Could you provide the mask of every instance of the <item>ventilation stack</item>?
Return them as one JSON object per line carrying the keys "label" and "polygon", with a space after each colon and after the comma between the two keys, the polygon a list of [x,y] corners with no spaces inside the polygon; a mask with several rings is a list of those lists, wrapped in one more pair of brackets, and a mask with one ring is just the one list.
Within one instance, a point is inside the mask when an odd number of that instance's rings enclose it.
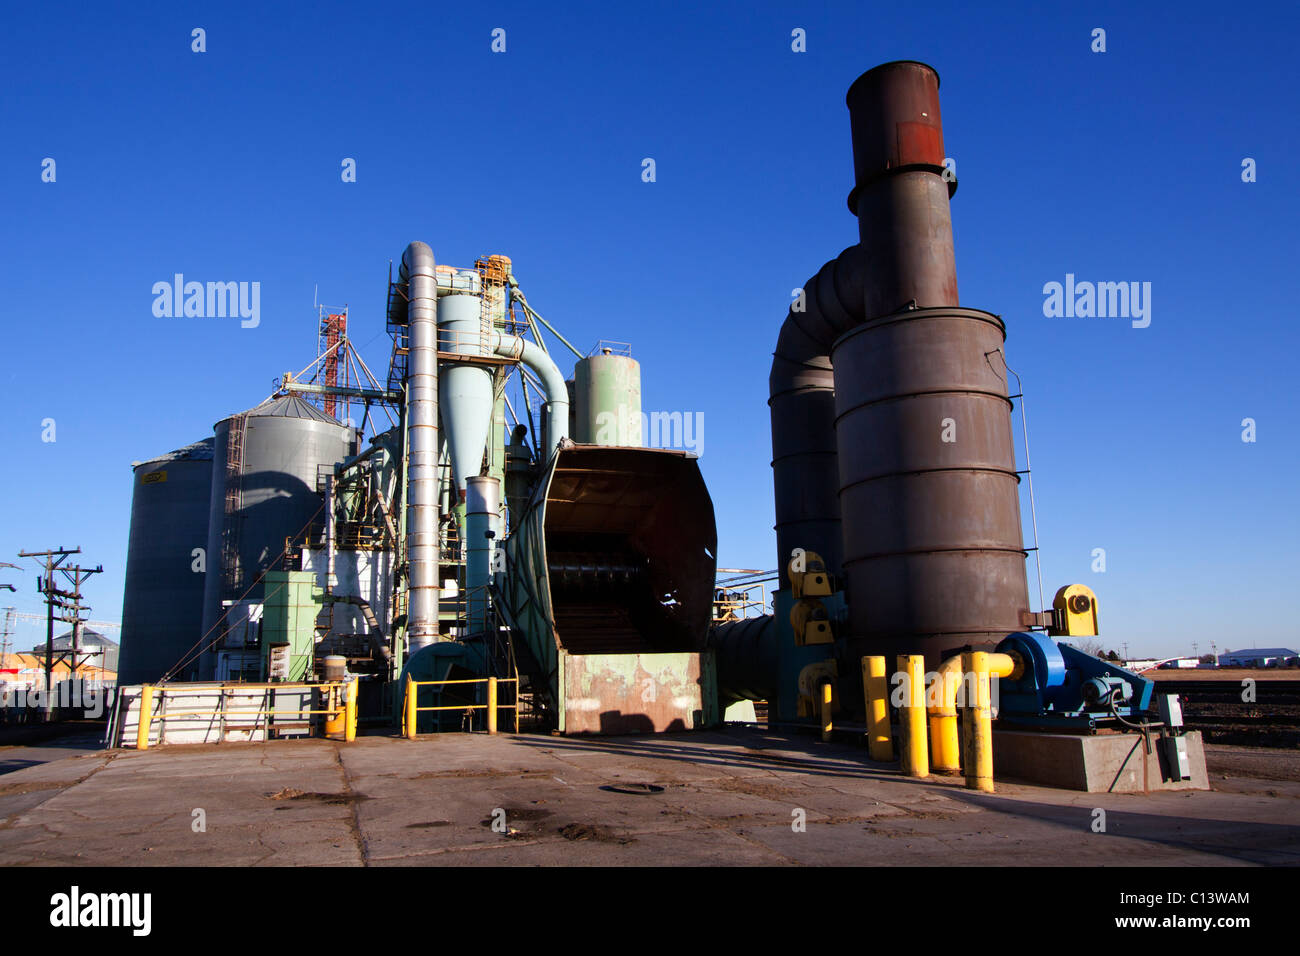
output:
{"label": "ventilation stack", "polygon": [[[859,77],[847,92],[856,180],[847,202],[859,221],[860,242],[829,262],[806,284],[780,331],[769,380],[778,555],[786,598],[779,598],[770,641],[790,642],[787,567],[796,548],[820,554],[848,604],[840,683],[855,684],[854,663],[864,655],[924,654],[931,668],[954,647],[993,642],[1023,627],[1029,603],[1003,342],[1006,328],[995,314],[959,307],[949,203],[957,183],[946,171],[936,71],[921,62],[901,61],[878,66]],[[828,645],[781,651],[779,673],[766,682],[786,697],[809,663],[833,653]],[[741,654],[744,634],[720,628],[716,640],[723,685],[729,684],[727,661]]]}

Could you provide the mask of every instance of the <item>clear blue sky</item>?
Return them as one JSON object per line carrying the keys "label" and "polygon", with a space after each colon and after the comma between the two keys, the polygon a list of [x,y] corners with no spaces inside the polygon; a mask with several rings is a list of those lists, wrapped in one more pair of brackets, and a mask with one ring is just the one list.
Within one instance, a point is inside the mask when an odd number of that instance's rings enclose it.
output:
{"label": "clear blue sky", "polygon": [[[700,10],[691,4],[318,4],[290,13],[269,4],[7,4],[1,31],[0,254],[5,333],[1,561],[22,550],[77,544],[106,571],[87,588],[95,619],[119,619],[132,487],[131,464],[208,435],[215,420],[265,398],[278,374],[315,357],[314,295],[351,306],[353,337],[377,371],[387,362],[382,310],[388,262],[417,237],[454,265],[491,251],[509,254],[532,304],[585,349],[601,338],[630,341],[643,366],[645,408],[705,413],[703,468],[716,506],[724,566],[775,567],[767,394],[769,357],[792,290],[858,236],[844,200],[853,178],[844,92],[859,73],[888,59],[923,59],[940,71],[947,148],[962,183],[952,206],[962,304],[1001,313],[1009,324],[1008,357],[1026,383],[1046,589],[1081,580],[1099,591],[1105,644],[1150,654],[1296,643],[1297,389],[1297,11],[1292,4],[1014,4],[732,3]],[[1123,319],[1044,318],[1042,286],[1069,273],[1088,280],[1152,282],[1152,325],[1135,330]],[[179,272],[194,280],[261,282],[261,326],[243,330],[236,319],[154,318],[152,284]],[[40,610],[31,572],[1,572],[23,610]],[[342,158],[357,159],[358,182],[340,181]],[[191,53],[191,28],[206,29],[207,53]],[[1258,161],[1258,182],[1241,182],[1242,158]],[[1091,550],[1106,549],[1107,573],[1091,573]],[[657,183],[641,182],[642,158],[656,159]],[[1090,52],[1093,28],[1107,30],[1107,52]],[[792,29],[807,30],[807,53],[791,52]],[[1244,417],[1257,420],[1258,441],[1240,441]],[[489,50],[494,27],[506,29],[506,53]],[[41,182],[43,158],[57,160],[57,182]],[[56,419],[57,442],[40,441],[44,418]]]}

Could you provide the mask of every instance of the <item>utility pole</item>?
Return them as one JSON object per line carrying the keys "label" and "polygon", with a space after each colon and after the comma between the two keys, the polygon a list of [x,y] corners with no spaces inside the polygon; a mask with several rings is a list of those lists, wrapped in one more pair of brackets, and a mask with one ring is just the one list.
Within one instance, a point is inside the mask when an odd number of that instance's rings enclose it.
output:
{"label": "utility pole", "polygon": [[81,585],[93,574],[102,573],[102,564],[92,569],[76,566],[60,570],[69,578],[73,585],[73,603],[71,607],[72,615],[71,619],[72,627],[72,654],[70,663],[72,678],[76,679],[79,666],[79,649],[81,633],[85,620],[81,617],[82,605]]}
{"label": "utility pole", "polygon": [[19,552],[18,556],[38,559],[44,570],[44,576],[38,580],[38,590],[44,593],[47,606],[47,635],[45,669],[44,719],[48,721],[51,713],[51,699],[52,687],[54,610],[56,602],[69,595],[54,587],[54,572],[71,555],[81,553],[81,549],[63,549],[62,547],[41,552]]}
{"label": "utility pole", "polygon": [[9,653],[10,641],[10,637],[12,633],[12,625],[16,611],[16,607],[9,606],[2,609],[6,612],[5,617],[3,633],[0,633],[0,661],[6,660]]}

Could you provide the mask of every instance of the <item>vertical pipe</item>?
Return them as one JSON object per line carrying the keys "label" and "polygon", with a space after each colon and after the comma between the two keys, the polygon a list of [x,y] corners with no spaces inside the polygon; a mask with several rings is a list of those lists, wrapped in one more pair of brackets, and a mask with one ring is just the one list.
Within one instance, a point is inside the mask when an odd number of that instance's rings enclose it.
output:
{"label": "vertical pipe", "polygon": [[412,241],[403,254],[401,273],[407,281],[409,341],[410,349],[407,381],[408,473],[407,538],[409,561],[408,643],[412,652],[437,641],[439,622],[439,483],[437,294],[434,257],[428,245]]}
{"label": "vertical pipe", "polygon": [[963,680],[963,658],[958,655],[946,659],[938,670],[938,701],[930,710],[930,730],[932,753],[932,768],[937,772],[954,774],[960,771],[960,745],[957,716],[956,697]]}
{"label": "vertical pipe", "polygon": [[359,683],[354,680],[348,684],[346,690],[347,696],[345,710],[345,741],[350,742],[355,741],[357,732]]}
{"label": "vertical pipe", "polygon": [[325,502],[324,506],[325,524],[326,571],[325,576],[324,591],[326,595],[332,595],[332,583],[334,579],[335,543],[334,534],[335,524],[334,520],[335,498],[335,475],[327,475],[325,481]]}
{"label": "vertical pipe", "polygon": [[498,689],[496,677],[488,677],[487,704],[487,725],[489,734],[496,734],[498,727],[497,711]]}
{"label": "vertical pipe", "polygon": [[[480,633],[487,628],[488,586],[490,582],[496,541],[499,537],[500,483],[496,478],[479,476],[468,478],[466,500],[466,582],[468,610],[468,634]],[[488,532],[494,532],[494,537],[488,538]]]}
{"label": "vertical pipe", "polygon": [[873,761],[893,761],[894,755],[887,701],[888,685],[886,674],[886,662],[884,656],[870,656],[862,658],[862,668],[867,714],[869,755]]}
{"label": "vertical pipe", "polygon": [[410,739],[414,739],[416,735],[418,714],[417,707],[417,689],[412,678],[408,675],[405,687],[405,736]]}
{"label": "vertical pipe", "polygon": [[971,681],[967,686],[963,722],[965,776],[967,788],[987,792],[994,792],[991,733],[991,706],[989,676],[989,654],[985,652],[965,652],[962,656],[962,668]]}
{"label": "vertical pipe", "polygon": [[924,701],[924,659],[922,655],[899,655],[896,664],[898,673],[903,677],[903,702],[899,709],[900,717],[900,767],[906,775],[914,777],[927,777],[929,771],[927,745],[926,716]]}
{"label": "vertical pipe", "polygon": [[153,685],[145,684],[141,689],[138,732],[137,737],[137,749],[142,750],[148,749],[149,743],[150,728],[152,719]]}
{"label": "vertical pipe", "polygon": [[821,685],[821,703],[822,737],[823,742],[830,742],[833,735],[833,682],[827,681]]}

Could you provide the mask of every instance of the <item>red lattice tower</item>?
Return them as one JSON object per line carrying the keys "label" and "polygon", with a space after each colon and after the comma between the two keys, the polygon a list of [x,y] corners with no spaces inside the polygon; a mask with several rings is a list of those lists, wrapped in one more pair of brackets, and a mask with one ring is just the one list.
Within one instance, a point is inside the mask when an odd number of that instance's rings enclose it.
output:
{"label": "red lattice tower", "polygon": [[[346,358],[347,308],[339,313],[323,313],[321,317],[318,352],[320,363],[321,384],[333,387],[350,385]],[[328,415],[337,418],[336,410],[340,403],[336,395],[328,394],[323,397],[323,408]],[[347,403],[344,399],[344,415],[347,416]]]}

